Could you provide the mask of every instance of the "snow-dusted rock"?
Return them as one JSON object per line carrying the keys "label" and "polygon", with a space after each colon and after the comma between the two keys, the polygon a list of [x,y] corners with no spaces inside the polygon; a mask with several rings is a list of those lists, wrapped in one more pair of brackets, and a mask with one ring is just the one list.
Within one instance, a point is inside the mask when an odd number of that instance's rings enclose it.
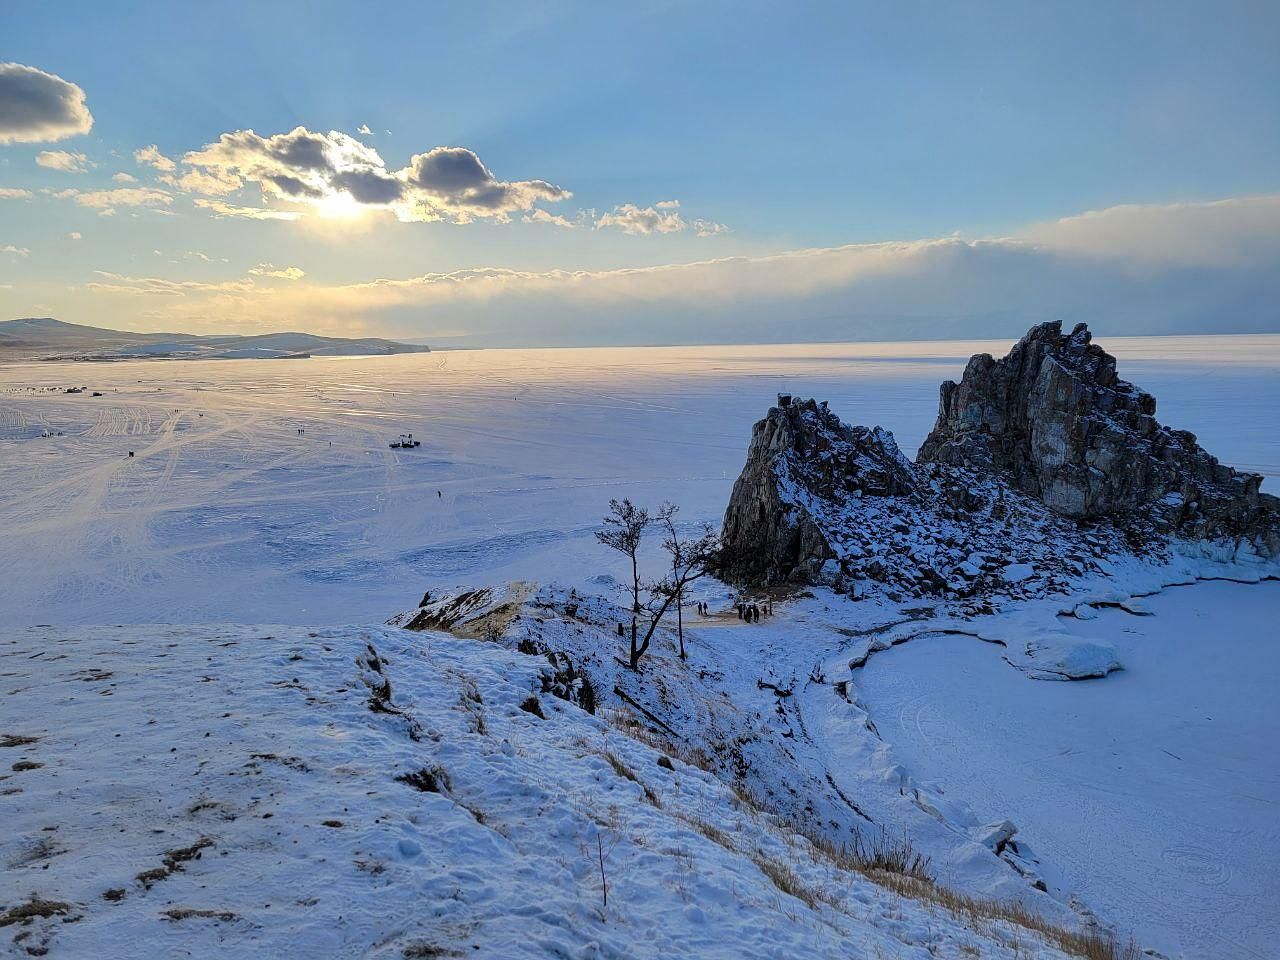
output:
{"label": "snow-dusted rock", "polygon": [[1051,680],[1078,680],[1104,677],[1109,673],[1123,667],[1112,644],[1102,641],[1083,639],[1066,634],[1041,634],[1026,640],[1018,647],[1011,646],[1007,658],[1016,667],[1034,679]]}
{"label": "snow-dusted rock", "polygon": [[1015,563],[1006,565],[1002,570],[1002,577],[1007,581],[1013,583],[1021,582],[1030,578],[1035,575],[1035,569],[1033,565],[1029,563]]}
{"label": "snow-dusted rock", "polygon": [[1079,324],[1067,335],[1056,320],[1033,327],[1005,358],[997,360],[985,353],[972,357],[959,384],[947,380],[941,387],[938,421],[921,448],[918,461],[944,463],[995,472],[1008,478],[1014,487],[1041,499],[1054,513],[1081,518],[1124,516],[1143,511],[1171,531],[1197,539],[1231,538],[1269,557],[1280,553],[1280,499],[1259,492],[1262,476],[1230,469],[1200,447],[1191,433],[1166,427],[1155,420],[1156,398],[1118,377],[1115,358],[1094,343],[1086,324]]}
{"label": "snow-dusted rock", "polygon": [[913,465],[883,428],[845,425],[822,403],[783,396],[754,427],[746,463],[733,489],[724,520],[724,577],[731,582],[755,586],[791,581],[830,585],[845,592],[853,581],[880,583],[891,597],[964,599],[1003,595],[1016,597],[1061,592],[1117,555],[1164,562],[1189,539],[1238,567],[1265,566],[1280,553],[1280,499],[1259,492],[1261,477],[1224,466],[1198,446],[1192,434],[1163,427],[1154,419],[1155,399],[1116,376],[1115,359],[1095,345],[1083,324],[1064,337],[1057,322],[1035,326],[1004,359],[975,355],[960,384],[944,383],[937,423]]}

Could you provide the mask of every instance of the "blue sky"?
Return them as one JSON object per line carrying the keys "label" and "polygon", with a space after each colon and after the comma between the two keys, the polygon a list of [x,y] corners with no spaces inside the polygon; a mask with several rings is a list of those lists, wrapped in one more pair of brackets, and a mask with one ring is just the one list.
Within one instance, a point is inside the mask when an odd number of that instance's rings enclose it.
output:
{"label": "blue sky", "polygon": [[[27,252],[0,254],[0,317],[45,314],[135,328],[249,329],[305,326],[487,342],[614,342],[768,337],[769,323],[796,319],[799,337],[858,336],[914,335],[980,332],[983,317],[1067,314],[1090,304],[1060,293],[1031,298],[1024,289],[1049,267],[1067,292],[1081,283],[1120,283],[1115,296],[1146,312],[1133,321],[1159,331],[1165,292],[1169,329],[1280,329],[1266,278],[1277,245],[1274,196],[1280,193],[1280,7],[1272,3],[1165,3],[1045,4],[418,3],[106,4],[54,3],[8,8],[0,60],[40,69],[82,89],[93,127],[54,141],[0,141],[0,189],[31,194],[0,200],[0,247]],[[506,190],[500,210],[463,209],[423,178],[426,208],[316,206],[267,191],[226,151],[200,170],[230,172],[242,186],[214,194],[162,181],[188,171],[181,158],[240,130],[270,138],[302,127],[325,138],[333,130],[374,149],[388,179],[412,179],[410,159],[442,146],[467,148]],[[615,276],[556,289],[547,277],[705,262],[784,257],[797,250],[956,239],[972,243],[1019,238],[1016,250],[969,246],[960,256],[982,261],[957,278],[950,246],[921,266],[916,246],[876,272],[874,297],[866,292],[867,249],[821,278],[784,275],[748,324],[731,320],[744,309],[715,281],[694,280],[671,301],[657,281],[633,290]],[[1235,201],[1212,209],[1213,235],[1245,233],[1257,250],[1226,268],[1214,250],[1158,262],[1134,247],[1172,230],[1201,236],[1206,202]],[[455,274],[478,286],[477,268],[503,271],[501,287],[438,299],[374,296],[360,306],[362,284]],[[1103,225],[1104,269],[1090,243],[1063,252],[1060,235],[1037,226],[1120,207]],[[882,278],[907,269],[958,292],[955,305],[909,297],[921,280],[905,283],[898,303]],[[294,212],[296,220],[257,220],[194,204],[198,196],[240,208]],[[84,154],[83,173],[37,165],[41,152]],[[149,189],[168,196],[116,206],[101,191]],[[134,159],[150,144],[176,165],[171,173]],[[1009,265],[1027,250],[1034,234],[1035,265]],[[569,225],[523,221],[540,209]],[[1204,303],[1186,304],[1185,288],[1205,289]],[[965,297],[1001,270],[996,289]],[[1160,225],[1134,224],[1150,208]],[[552,198],[535,181],[573,196]],[[293,267],[301,277],[267,277]]]}

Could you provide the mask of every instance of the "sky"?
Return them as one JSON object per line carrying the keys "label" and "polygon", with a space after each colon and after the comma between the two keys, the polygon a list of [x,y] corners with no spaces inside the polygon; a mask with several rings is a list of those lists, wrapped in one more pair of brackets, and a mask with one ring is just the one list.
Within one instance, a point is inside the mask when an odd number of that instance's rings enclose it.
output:
{"label": "sky", "polygon": [[4,3],[0,15],[0,319],[35,315],[123,329],[383,335],[444,345],[542,345],[1009,337],[1044,319],[1084,320],[1106,334],[1280,331],[1280,5],[1270,2],[881,3],[222,3]]}

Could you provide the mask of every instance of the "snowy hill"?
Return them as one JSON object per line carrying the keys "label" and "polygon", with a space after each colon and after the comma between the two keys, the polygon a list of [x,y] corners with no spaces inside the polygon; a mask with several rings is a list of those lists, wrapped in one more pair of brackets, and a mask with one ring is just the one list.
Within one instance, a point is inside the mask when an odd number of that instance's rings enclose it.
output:
{"label": "snowy hill", "polygon": [[55,956],[344,957],[1058,957],[1045,936],[987,910],[943,905],[931,888],[857,868],[833,851],[825,854],[712,775],[622,734],[604,720],[543,692],[548,661],[473,640],[379,628],[235,627],[36,629],[0,640],[9,716],[27,719],[1,734],[0,813],[7,827],[1,840],[0,931],[11,952]]}
{"label": "snowy hill", "polygon": [[116,360],[136,358],[185,359],[226,359],[277,358],[304,355],[355,356],[429,352],[429,347],[375,338],[347,339],[292,332],[252,335],[145,334],[74,324],[50,318],[24,318],[0,322],[0,359],[45,359]]}

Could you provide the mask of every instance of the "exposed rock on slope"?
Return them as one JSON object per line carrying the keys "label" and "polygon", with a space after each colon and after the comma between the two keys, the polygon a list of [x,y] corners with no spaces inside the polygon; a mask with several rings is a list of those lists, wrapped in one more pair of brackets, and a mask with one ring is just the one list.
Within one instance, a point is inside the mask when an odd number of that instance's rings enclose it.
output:
{"label": "exposed rock on slope", "polygon": [[1185,536],[1203,539],[1226,537],[1256,539],[1259,550],[1271,556],[1280,551],[1280,499],[1258,492],[1262,476],[1232,470],[1202,449],[1191,433],[1162,426],[1155,418],[1156,398],[1118,377],[1115,358],[1094,343],[1084,323],[1065,336],[1057,322],[1034,326],[1003,360],[982,353],[971,358],[960,383],[942,383],[938,421],[920,451],[919,460],[999,473],[1018,489],[1036,497],[1057,514],[1088,520],[1154,508],[1161,522]]}
{"label": "exposed rock on slope", "polygon": [[1137,550],[1159,559],[1173,535],[1185,539],[1222,541],[1232,554],[1280,555],[1280,499],[1259,492],[1260,476],[1233,471],[1205,452],[1191,434],[1162,427],[1154,418],[1155,399],[1116,376],[1115,359],[1093,344],[1083,324],[1065,338],[1056,323],[1034,327],[1002,361],[981,354],[971,359],[961,384],[944,383],[938,423],[914,465],[903,456],[887,430],[845,425],[822,404],[783,397],[754,428],[746,464],[733,490],[724,520],[725,578],[736,583],[823,582],[857,593],[866,580],[906,596],[974,597],[1032,595],[1065,588],[1068,579],[1092,571],[1103,558]]}

